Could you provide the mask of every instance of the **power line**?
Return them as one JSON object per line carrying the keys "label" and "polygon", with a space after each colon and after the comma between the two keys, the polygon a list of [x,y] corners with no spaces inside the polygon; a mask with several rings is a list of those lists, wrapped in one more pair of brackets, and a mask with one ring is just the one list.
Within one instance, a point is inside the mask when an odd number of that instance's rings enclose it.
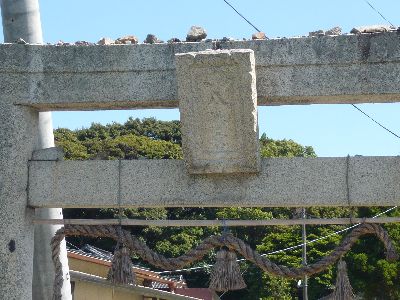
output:
{"label": "power line", "polygon": [[356,105],[352,104],[351,104],[353,107],[370,119],[378,125],[396,137],[400,139],[400,136],[395,133],[374,119],[358,107]]}
{"label": "power line", "polygon": [[[375,120],[363,111],[358,107],[356,105],[352,104],[352,106],[370,119],[384,129],[393,135],[398,138],[400,138],[400,136],[396,134],[384,126],[380,123]],[[387,22],[393,27],[395,28],[397,26],[394,26],[392,22],[391,22],[377,9],[367,0],[365,0],[363,1],[367,4],[376,12]]]}
{"label": "power line", "polygon": [[[266,256],[283,252],[285,252],[302,247],[303,247],[304,243],[306,245],[314,243],[321,240],[326,239],[332,236],[337,235],[354,228],[360,225],[362,223],[358,223],[340,230],[321,237],[293,246],[278,250],[263,254],[260,255],[262,256]],[[190,271],[199,269],[203,269],[212,267],[213,265],[209,264],[205,264],[207,265],[202,266],[183,269],[169,271],[165,271],[157,272],[158,274],[179,272]],[[394,206],[394,207],[388,209],[380,213],[379,213],[372,217],[372,218],[376,218],[380,216],[398,208],[398,206]],[[238,262],[244,261],[247,259],[238,259]]]}
{"label": "power line", "polygon": [[235,12],[249,24],[253,27],[256,31],[261,32],[259,29],[246,18],[235,8],[226,0],[223,0],[226,4],[232,8]]}
{"label": "power line", "polygon": [[[353,107],[369,118],[374,122],[387,131],[396,137],[400,139],[400,136],[396,134],[392,131],[387,128],[367,114],[358,107],[356,105],[352,104]],[[223,0],[227,5],[231,7],[234,11],[257,31],[260,32],[260,30],[246,18],[234,7],[226,0]],[[386,17],[371,4],[368,0],[363,0],[386,21],[393,27],[395,27]]]}
{"label": "power line", "polygon": [[384,16],[383,15],[383,14],[378,11],[369,1],[365,0],[363,1],[365,2],[376,12],[386,21],[393,27],[396,27]]}

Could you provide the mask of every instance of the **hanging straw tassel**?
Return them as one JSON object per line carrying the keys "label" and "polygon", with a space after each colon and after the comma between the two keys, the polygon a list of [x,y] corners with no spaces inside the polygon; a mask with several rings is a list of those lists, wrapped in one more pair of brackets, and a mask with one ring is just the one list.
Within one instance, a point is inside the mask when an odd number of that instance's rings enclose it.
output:
{"label": "hanging straw tassel", "polygon": [[121,247],[118,243],[113,257],[111,267],[106,278],[114,284],[136,284],[135,274],[133,271],[133,267],[130,255],[129,249],[123,246]]}
{"label": "hanging straw tassel", "polygon": [[237,261],[237,257],[236,253],[225,249],[222,249],[216,253],[216,262],[211,272],[210,277],[210,283],[209,287],[214,290],[224,292],[230,290],[237,290],[245,288],[246,286],[240,271],[240,267]]}
{"label": "hanging straw tassel", "polygon": [[332,298],[334,300],[352,300],[356,298],[354,294],[348,277],[346,261],[340,260],[338,264],[337,276],[336,280],[335,289],[333,293]]}
{"label": "hanging straw tassel", "polygon": [[346,261],[340,260],[338,264],[337,276],[336,281],[334,292],[328,296],[324,297],[319,300],[352,300],[356,299],[356,297],[353,292],[353,290],[350,283],[347,272],[347,266],[345,262]]}

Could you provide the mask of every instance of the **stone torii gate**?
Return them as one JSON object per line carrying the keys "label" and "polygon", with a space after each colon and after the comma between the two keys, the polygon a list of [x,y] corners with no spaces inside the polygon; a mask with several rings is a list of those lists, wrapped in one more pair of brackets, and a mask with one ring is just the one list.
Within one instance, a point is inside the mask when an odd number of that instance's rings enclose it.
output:
{"label": "stone torii gate", "polygon": [[[0,296],[5,299],[31,299],[33,247],[33,212],[35,208],[68,207],[168,207],[276,206],[285,207],[330,206],[381,206],[398,205],[400,198],[400,157],[304,158],[259,158],[258,147],[257,105],[270,105],[393,102],[400,101],[400,53],[398,32],[368,35],[286,39],[262,41],[214,42],[142,45],[80,46],[52,46],[9,44],[0,45],[0,245]],[[180,107],[182,125],[184,160],[92,161],[62,161],[62,155],[55,149],[34,151],[37,140],[38,115],[39,111],[160,108]]]}

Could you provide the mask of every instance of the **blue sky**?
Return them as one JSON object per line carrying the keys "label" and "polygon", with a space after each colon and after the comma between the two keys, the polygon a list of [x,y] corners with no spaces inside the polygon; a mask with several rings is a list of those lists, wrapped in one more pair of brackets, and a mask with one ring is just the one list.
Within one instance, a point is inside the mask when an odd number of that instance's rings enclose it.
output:
{"label": "blue sky", "polygon": [[[249,38],[255,30],[238,16],[221,0],[205,0],[201,1],[185,0],[172,0],[168,1],[156,0],[139,1],[117,0],[40,0],[44,41],[54,43],[60,40],[68,42],[83,40],[94,42],[105,36],[115,38],[130,34],[136,35],[141,42],[149,32],[164,40],[174,37],[184,39],[188,30],[191,25],[200,25],[206,29],[210,38],[221,38],[225,36],[239,38]],[[400,151],[400,140],[391,135],[373,123],[349,105],[309,105],[301,106],[259,107],[259,121],[260,133],[266,132],[269,137],[280,139],[292,139],[302,144],[313,146],[319,156],[372,155],[398,155]],[[287,37],[307,34],[318,29],[328,29],[338,25],[342,27],[344,32],[349,32],[353,26],[372,24],[385,24],[385,21],[362,0],[343,0],[327,1],[323,0],[285,1],[229,0],[237,9],[270,37]],[[178,110],[138,110],[134,111],[72,112],[58,112],[53,114],[54,127],[67,127],[72,129],[88,126],[93,122],[110,123],[114,121],[122,123],[130,116],[139,118],[153,116],[162,120],[180,119]],[[400,104],[369,104],[359,106],[365,111],[395,132],[400,134]],[[400,0],[370,0],[393,24],[399,25]]]}

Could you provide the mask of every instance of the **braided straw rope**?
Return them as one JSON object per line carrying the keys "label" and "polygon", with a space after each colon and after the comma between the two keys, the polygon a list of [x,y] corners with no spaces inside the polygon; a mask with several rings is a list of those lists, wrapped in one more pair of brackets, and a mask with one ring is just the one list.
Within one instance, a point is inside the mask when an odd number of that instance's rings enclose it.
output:
{"label": "braided straw rope", "polygon": [[263,270],[273,275],[289,278],[300,278],[306,275],[309,276],[323,271],[340,259],[344,255],[348,252],[360,236],[368,234],[374,234],[382,241],[386,249],[386,256],[388,260],[393,261],[398,259],[398,255],[387,233],[380,225],[364,223],[351,231],[333,251],[329,255],[314,263],[309,265],[297,268],[282,266],[274,263],[267,258],[261,255],[242,240],[230,234],[225,234],[217,236],[211,236],[202,241],[200,244],[186,253],[176,258],[167,258],[150,249],[146,244],[130,234],[130,232],[125,230],[120,230],[116,227],[110,226],[100,226],[66,225],[57,231],[51,242],[53,263],[55,267],[55,274],[53,300],[61,300],[61,289],[63,281],[62,270],[62,266],[59,258],[60,248],[60,243],[65,236],[108,237],[121,242],[131,251],[138,255],[144,260],[155,266],[167,270],[176,270],[199,260],[213,248],[224,246],[239,253],[245,258],[255,264]]}

